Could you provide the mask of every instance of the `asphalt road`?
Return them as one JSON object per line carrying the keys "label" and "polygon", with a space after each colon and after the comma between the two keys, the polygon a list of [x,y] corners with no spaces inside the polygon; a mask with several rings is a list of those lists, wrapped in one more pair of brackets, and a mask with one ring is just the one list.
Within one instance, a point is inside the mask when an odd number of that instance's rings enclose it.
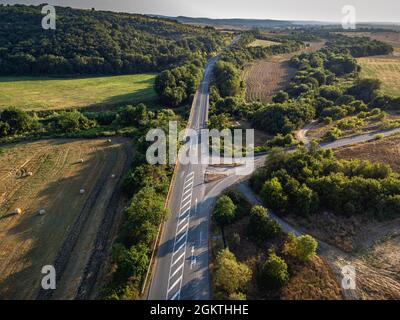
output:
{"label": "asphalt road", "polygon": [[[165,224],[159,247],[155,259],[155,266],[148,296],[150,300],[180,300],[210,299],[210,285],[208,269],[208,212],[204,200],[205,189],[204,178],[207,165],[190,163],[185,165],[179,164],[177,168],[176,179],[169,204],[171,215]],[[208,108],[208,92],[210,79],[214,65],[218,61],[219,55],[210,59],[205,66],[202,80],[197,94],[193,103],[190,129],[199,130],[206,127]],[[197,154],[201,152],[198,140],[190,146]]]}

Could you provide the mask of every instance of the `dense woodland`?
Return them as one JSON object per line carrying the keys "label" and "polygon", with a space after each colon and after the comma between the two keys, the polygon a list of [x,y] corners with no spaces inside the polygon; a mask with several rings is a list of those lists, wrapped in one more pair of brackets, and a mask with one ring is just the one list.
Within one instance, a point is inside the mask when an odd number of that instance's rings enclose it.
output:
{"label": "dense woodland", "polygon": [[292,154],[288,154],[279,149],[272,150],[266,162],[266,167],[254,174],[251,180],[253,189],[258,192],[265,203],[272,209],[281,214],[293,214],[303,216],[307,216],[311,214],[317,214],[325,210],[344,216],[361,215],[383,219],[398,217],[400,210],[400,179],[398,174],[394,173],[389,166],[381,164],[374,164],[367,161],[352,161],[338,160],[331,150],[316,150],[316,145],[309,151],[301,149]]}
{"label": "dense woodland", "polygon": [[178,66],[188,61],[192,61],[193,55],[206,55],[219,49],[224,43],[224,37],[212,28],[202,28],[183,25],[171,20],[152,18],[140,15],[74,9],[62,7],[56,7],[56,30],[43,30],[40,22],[44,16],[40,13],[42,6],[0,5],[0,75],[55,75],[78,74],[122,74],[161,71],[172,66]]}

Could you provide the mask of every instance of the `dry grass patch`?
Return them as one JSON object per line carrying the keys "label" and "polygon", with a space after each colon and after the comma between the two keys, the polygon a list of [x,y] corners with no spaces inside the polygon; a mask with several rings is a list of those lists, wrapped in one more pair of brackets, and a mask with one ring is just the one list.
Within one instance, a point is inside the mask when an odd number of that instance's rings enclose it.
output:
{"label": "dry grass patch", "polygon": [[385,94],[396,96],[400,96],[400,56],[387,56],[383,56],[367,57],[356,59],[361,66],[361,78],[374,78],[382,80],[382,89]]}
{"label": "dry grass patch", "polygon": [[342,300],[341,290],[335,278],[328,265],[320,257],[315,257],[313,260],[304,265],[293,265],[292,269],[293,275],[290,279],[288,284],[281,290],[281,300]]}
{"label": "dry grass patch", "polygon": [[378,162],[390,165],[393,170],[400,173],[400,135],[395,135],[383,139],[359,144],[352,146],[342,148],[336,151],[336,156],[339,158],[349,160],[357,159],[362,160],[368,160],[372,162]]}
{"label": "dry grass patch", "polygon": [[[68,140],[50,140],[4,146],[4,152],[0,157],[0,296],[4,299],[35,299],[39,293],[41,278],[41,268],[45,265],[54,265],[56,258],[60,256],[65,257],[64,272],[58,275],[57,289],[53,293],[53,297],[59,299],[74,299],[98,235],[97,234],[106,214],[113,215],[125,202],[114,193],[131,157],[131,145],[127,139],[114,138],[112,145],[105,139],[84,140],[80,139]],[[14,208],[22,208],[21,215],[8,215]],[[32,172],[32,176],[24,177],[20,174],[24,170]],[[72,250],[63,250],[65,242],[73,246]],[[39,209],[45,209],[45,215],[39,215]],[[85,190],[85,194],[80,194],[81,189]],[[113,173],[116,179],[110,178]],[[113,208],[108,208],[111,203]]]}

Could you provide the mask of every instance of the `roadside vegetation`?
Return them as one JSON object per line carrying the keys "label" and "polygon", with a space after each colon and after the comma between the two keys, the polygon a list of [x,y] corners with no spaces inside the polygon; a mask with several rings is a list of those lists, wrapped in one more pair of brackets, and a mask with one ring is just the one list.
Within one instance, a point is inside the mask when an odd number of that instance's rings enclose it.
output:
{"label": "roadside vegetation", "polygon": [[[221,239],[212,241],[212,262],[214,299],[244,300],[283,299],[341,299],[340,290],[328,268],[316,255],[317,241],[309,235],[297,237],[292,234],[285,235],[276,221],[271,218],[267,209],[258,205],[252,207],[243,194],[232,188],[219,197],[214,208],[213,219],[216,224],[213,228],[213,239],[220,235]],[[226,216],[225,212],[229,212],[229,219],[220,219]],[[299,289],[307,285],[306,290]]]}

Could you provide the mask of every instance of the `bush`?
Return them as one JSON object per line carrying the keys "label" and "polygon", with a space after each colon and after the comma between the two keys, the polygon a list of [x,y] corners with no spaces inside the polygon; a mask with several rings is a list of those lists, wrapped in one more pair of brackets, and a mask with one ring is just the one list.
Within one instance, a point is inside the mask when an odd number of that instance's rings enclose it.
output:
{"label": "bush", "polygon": [[323,120],[325,125],[329,125],[332,124],[333,120],[331,117],[325,117]]}
{"label": "bush", "polygon": [[230,119],[228,115],[224,113],[224,114],[215,115],[211,116],[208,122],[208,127],[211,129],[216,129],[220,131],[224,129],[226,129],[230,127]]}
{"label": "bush", "polygon": [[148,254],[147,249],[144,245],[133,246],[129,249],[127,249],[122,245],[118,243],[114,245],[112,254],[113,262],[117,264],[116,278],[120,281],[133,277],[141,278],[146,273],[149,261],[147,254]]}
{"label": "bush", "polygon": [[49,127],[51,131],[63,133],[76,133],[82,130],[86,130],[92,128],[96,126],[96,122],[94,120],[90,120],[85,116],[81,113],[77,111],[67,112],[69,111],[63,111],[58,114],[54,115],[50,121]]}
{"label": "bush", "polygon": [[297,144],[297,141],[292,134],[288,134],[284,136],[281,134],[277,134],[273,139],[268,141],[265,145],[269,148],[274,147],[280,147],[284,148],[285,147],[289,147],[293,146]]}
{"label": "bush", "polygon": [[263,265],[261,271],[261,278],[263,286],[269,289],[277,289],[283,286],[289,279],[288,267],[286,263],[283,259],[279,257],[272,251],[270,251],[266,261]]}
{"label": "bush", "polygon": [[327,132],[323,138],[323,140],[328,141],[335,141],[339,139],[342,135],[342,131],[338,128],[334,127]]}
{"label": "bush", "polygon": [[0,137],[4,137],[10,135],[26,133],[35,129],[39,126],[37,120],[30,116],[25,112],[16,108],[11,107],[3,110],[0,115]]}
{"label": "bush", "polygon": [[139,104],[135,106],[130,105],[126,106],[123,110],[118,113],[117,120],[119,124],[130,126],[144,126],[148,124],[149,120],[149,116],[146,105],[142,103]]}
{"label": "bush", "polygon": [[247,300],[247,298],[245,294],[238,292],[240,293],[234,293],[229,295],[229,300],[239,301],[244,300],[242,301]]}
{"label": "bush", "polygon": [[316,240],[312,237],[308,235],[304,235],[297,238],[294,234],[289,234],[284,246],[283,252],[288,255],[292,256],[302,262],[306,262],[312,260],[316,255],[316,251],[318,244]]}
{"label": "bush", "polygon": [[277,92],[273,98],[273,102],[276,103],[282,103],[288,100],[289,98],[289,96],[287,92],[280,90],[282,91]]}
{"label": "bush", "polygon": [[233,253],[230,252],[229,249],[224,249],[219,252],[216,259],[215,272],[214,276],[216,287],[224,292],[228,296],[241,292],[245,291],[247,283],[249,282],[252,276],[252,272],[245,264],[237,262],[236,258]]}

